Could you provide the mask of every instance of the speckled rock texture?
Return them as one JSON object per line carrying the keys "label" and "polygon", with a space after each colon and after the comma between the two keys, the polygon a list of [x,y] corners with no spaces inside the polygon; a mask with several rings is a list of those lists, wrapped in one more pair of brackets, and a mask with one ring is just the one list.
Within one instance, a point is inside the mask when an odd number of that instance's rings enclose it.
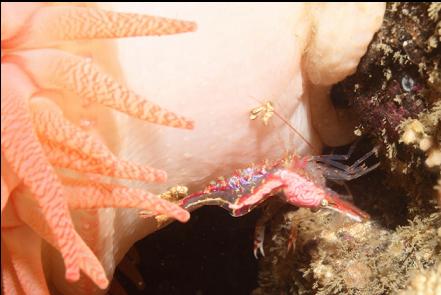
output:
{"label": "speckled rock texture", "polygon": [[333,87],[330,97],[336,107],[349,113],[358,123],[353,133],[363,138],[360,150],[379,147],[378,160],[382,163],[376,171],[347,184],[355,204],[370,214],[371,219],[363,223],[354,223],[340,214],[323,211],[314,213],[304,209],[295,210],[288,208],[273,219],[267,230],[265,250],[268,255],[260,262],[259,286],[253,294],[440,294],[441,260],[441,76],[441,5],[437,3],[388,3],[382,27],[377,33],[357,68],[357,72]]}
{"label": "speckled rock texture", "polygon": [[359,120],[359,124],[355,131],[356,135],[369,135],[375,144],[381,144],[383,169],[390,170],[391,184],[405,189],[417,198],[425,196],[429,198],[440,174],[441,154],[440,146],[441,142],[441,44],[440,3],[388,3],[382,27],[377,33],[360,63],[356,73],[335,86],[332,92],[332,97],[336,103],[349,108]]}

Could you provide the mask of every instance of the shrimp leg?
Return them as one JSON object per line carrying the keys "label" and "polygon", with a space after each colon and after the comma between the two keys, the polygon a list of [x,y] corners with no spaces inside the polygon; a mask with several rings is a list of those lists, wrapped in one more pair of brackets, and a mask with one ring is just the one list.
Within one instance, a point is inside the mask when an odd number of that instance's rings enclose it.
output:
{"label": "shrimp leg", "polygon": [[263,213],[257,221],[255,228],[254,238],[253,251],[255,258],[258,259],[259,252],[262,257],[266,256],[263,249],[265,232],[266,224],[286,203],[279,200],[274,200],[273,202],[267,203],[269,204],[263,208]]}
{"label": "shrimp leg", "polygon": [[318,163],[323,169],[325,178],[331,180],[350,180],[355,179],[371,171],[379,166],[379,163],[376,164],[368,168],[363,162],[373,155],[377,153],[377,146],[363,156],[357,160],[351,165],[346,165],[336,161],[343,157],[345,158],[350,156],[353,145],[352,144],[350,152],[346,155],[334,155],[314,156],[311,160],[322,163]]}

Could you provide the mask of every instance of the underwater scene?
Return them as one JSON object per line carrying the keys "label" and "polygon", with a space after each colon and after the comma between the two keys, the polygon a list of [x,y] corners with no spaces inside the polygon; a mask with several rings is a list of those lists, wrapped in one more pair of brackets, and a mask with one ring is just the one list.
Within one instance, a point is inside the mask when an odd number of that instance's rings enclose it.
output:
{"label": "underwater scene", "polygon": [[167,294],[336,295],[441,295],[441,3],[285,3],[23,2],[1,2],[1,294],[108,294],[112,295]]}

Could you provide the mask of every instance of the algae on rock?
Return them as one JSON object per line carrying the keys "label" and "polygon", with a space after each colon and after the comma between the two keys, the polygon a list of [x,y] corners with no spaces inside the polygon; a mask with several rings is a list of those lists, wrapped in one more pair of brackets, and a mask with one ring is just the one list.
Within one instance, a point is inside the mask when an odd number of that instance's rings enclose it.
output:
{"label": "algae on rock", "polygon": [[[406,190],[416,198],[430,197],[430,192],[435,185],[440,174],[441,140],[441,121],[440,117],[441,89],[441,20],[439,3],[388,3],[382,27],[374,37],[365,55],[361,60],[356,73],[333,87],[332,96],[346,102],[346,107],[360,118],[356,133],[370,136],[375,144],[380,144],[382,153],[382,167],[390,170],[391,185],[396,185]],[[424,133],[418,142],[421,148],[416,148],[411,136],[418,134],[409,132],[409,128],[414,127],[416,119]]]}
{"label": "algae on rock", "polygon": [[[437,212],[424,217],[417,217],[406,226],[398,227],[395,231],[386,229],[375,222],[358,223],[351,221],[337,213],[326,211],[313,213],[306,209],[286,212],[281,219],[274,221],[271,233],[272,239],[267,246],[268,256],[261,261],[260,284],[260,294],[269,294],[390,294],[406,287],[409,279],[414,271],[425,269],[441,263],[441,239],[437,232],[441,229],[441,213]],[[289,233],[291,225],[297,228],[297,234],[294,252],[286,252],[290,237]]]}

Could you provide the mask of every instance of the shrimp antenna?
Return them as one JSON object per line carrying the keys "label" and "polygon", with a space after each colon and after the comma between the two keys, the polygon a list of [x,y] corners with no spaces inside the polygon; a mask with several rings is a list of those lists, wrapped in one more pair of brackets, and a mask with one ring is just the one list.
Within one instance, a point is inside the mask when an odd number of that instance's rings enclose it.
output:
{"label": "shrimp antenna", "polygon": [[[288,120],[277,111],[276,110],[272,110],[273,113],[288,126],[288,128],[300,137],[314,152],[319,153],[319,151],[302,135]],[[266,104],[262,102],[256,98],[252,96],[250,96],[250,97],[261,105],[265,105]]]}

